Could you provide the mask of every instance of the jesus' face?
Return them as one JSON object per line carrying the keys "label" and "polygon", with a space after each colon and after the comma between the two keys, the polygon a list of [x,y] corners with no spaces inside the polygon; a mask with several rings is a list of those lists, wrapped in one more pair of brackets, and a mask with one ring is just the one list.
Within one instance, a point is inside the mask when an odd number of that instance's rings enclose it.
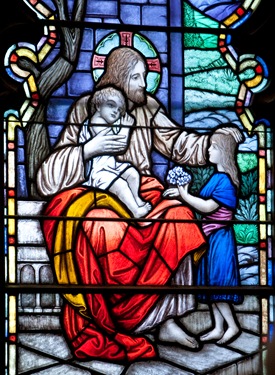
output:
{"label": "jesus' face", "polygon": [[129,78],[127,90],[127,96],[129,100],[136,104],[142,104],[146,102],[145,90],[146,86],[146,69],[142,61],[139,61],[134,67],[129,76]]}

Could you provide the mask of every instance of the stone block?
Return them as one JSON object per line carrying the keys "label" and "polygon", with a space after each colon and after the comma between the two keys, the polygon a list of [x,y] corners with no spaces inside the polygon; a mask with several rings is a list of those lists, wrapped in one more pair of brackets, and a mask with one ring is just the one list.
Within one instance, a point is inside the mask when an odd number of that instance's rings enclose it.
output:
{"label": "stone block", "polygon": [[140,6],[132,5],[121,5],[121,9],[120,16],[123,23],[128,24],[140,24],[140,19],[141,15]]}
{"label": "stone block", "polygon": [[162,26],[167,26],[167,11],[166,6],[158,5],[160,6],[146,6],[142,7],[142,23],[143,25]]}

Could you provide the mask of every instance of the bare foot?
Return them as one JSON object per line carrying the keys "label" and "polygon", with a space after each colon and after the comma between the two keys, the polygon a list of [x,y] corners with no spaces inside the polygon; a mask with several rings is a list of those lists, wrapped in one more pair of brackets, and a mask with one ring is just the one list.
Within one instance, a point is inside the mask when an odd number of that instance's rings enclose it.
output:
{"label": "bare foot", "polygon": [[135,198],[137,205],[141,207],[142,206],[146,204],[146,201],[143,200],[138,196],[136,197]]}
{"label": "bare foot", "polygon": [[237,326],[235,327],[229,327],[219,341],[217,341],[217,344],[224,344],[230,341],[236,336],[238,335],[240,331],[238,327]]}
{"label": "bare foot", "polygon": [[177,343],[184,346],[191,348],[197,348],[200,346],[199,345],[195,338],[190,336],[177,325],[174,320],[170,319],[169,320],[162,324],[159,331],[159,340],[165,342]]}
{"label": "bare foot", "polygon": [[134,212],[133,213],[136,218],[140,218],[146,216],[152,208],[151,204],[147,202],[148,203],[143,203],[145,204],[137,208],[138,209]]}
{"label": "bare foot", "polygon": [[208,341],[221,339],[224,333],[224,331],[217,328],[214,328],[214,329],[207,333],[201,336],[200,339],[202,341]]}

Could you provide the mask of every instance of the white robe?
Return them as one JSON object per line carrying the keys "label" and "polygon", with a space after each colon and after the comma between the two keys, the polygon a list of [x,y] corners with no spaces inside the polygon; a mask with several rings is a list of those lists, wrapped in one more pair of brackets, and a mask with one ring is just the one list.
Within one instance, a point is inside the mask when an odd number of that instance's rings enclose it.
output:
{"label": "white robe", "polygon": [[[200,135],[194,132],[187,133],[183,127],[176,124],[167,116],[164,110],[154,98],[148,95],[147,98],[147,104],[140,107],[134,108],[130,114],[136,119],[136,125],[133,129],[127,150],[124,154],[117,157],[118,161],[129,162],[135,166],[141,174],[148,175],[152,175],[152,167],[151,152],[154,149],[174,161],[180,164],[195,165],[204,165],[206,162],[206,154],[208,143],[209,135]],[[51,196],[63,190],[82,184],[87,180],[87,176],[85,172],[85,164],[83,156],[83,146],[79,141],[80,130],[84,122],[88,117],[88,104],[90,94],[79,99],[73,106],[69,114],[66,128],[63,132],[54,152],[42,163],[37,175],[37,184],[39,193],[43,196]]]}

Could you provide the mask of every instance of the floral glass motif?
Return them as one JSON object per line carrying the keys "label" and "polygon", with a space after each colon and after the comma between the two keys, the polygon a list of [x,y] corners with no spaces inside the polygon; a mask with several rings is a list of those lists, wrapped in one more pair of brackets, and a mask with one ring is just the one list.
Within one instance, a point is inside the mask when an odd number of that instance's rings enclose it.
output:
{"label": "floral glass motif", "polygon": [[[255,118],[252,111],[253,97],[266,88],[270,78],[266,63],[251,51],[237,52],[231,35],[257,11],[260,0],[202,2],[198,0],[145,2],[141,1],[86,1],[23,0],[44,26],[44,34],[36,45],[20,40],[6,51],[4,64],[8,75],[24,87],[25,97],[20,108],[8,108],[4,115],[5,233],[6,296],[5,302],[6,344],[5,373],[10,375],[23,373],[54,374],[62,371],[67,374],[143,374],[151,372],[161,374],[222,374],[232,370],[234,374],[263,374],[267,343],[271,336],[274,311],[274,303],[271,291],[273,275],[273,182],[272,130],[267,119]],[[93,95],[108,84],[100,84],[108,69],[107,62],[112,53],[121,49],[137,51],[136,74],[130,74],[127,89],[122,87],[123,76],[107,85],[117,89],[125,102],[126,110],[112,135],[119,138],[124,125],[130,129],[133,147],[126,156],[116,157],[121,169],[117,177],[133,178],[123,166],[130,161],[143,176],[141,180],[142,199],[148,204],[146,214],[134,217],[112,189],[86,185],[92,164],[85,163],[85,178],[75,178],[73,171],[80,170],[80,161],[85,159],[85,145],[91,141],[90,109],[93,104],[99,112],[101,103],[92,104]],[[237,264],[233,271],[240,276],[239,284],[228,283],[226,291],[219,289],[220,284],[198,284],[201,263],[207,260],[208,239],[202,231],[203,225],[217,225],[215,234],[225,223],[231,230],[226,247],[233,238],[236,242]],[[235,204],[225,203],[234,190],[231,177],[225,177],[220,161],[210,162],[205,157],[206,151],[217,144],[224,135],[234,138],[237,146],[233,161],[239,173],[239,189]],[[229,337],[207,336],[215,320],[224,310],[215,307],[220,295],[225,296],[222,305],[233,320],[237,319],[239,331]],[[199,196],[223,205],[217,219],[210,213],[206,218],[193,202]],[[144,102],[132,107],[131,87],[135,87],[135,79],[145,89],[150,108],[140,115]],[[81,154],[75,149],[75,162],[61,175],[64,149],[76,145],[73,136],[80,142]],[[56,147],[61,150],[56,175],[46,176]],[[213,310],[204,298],[210,295],[205,287],[199,294],[196,285],[212,287]],[[204,192],[210,187],[205,183],[214,179],[220,178],[214,191]],[[181,135],[185,130],[202,138],[187,140]],[[230,193],[222,198],[217,191],[222,183]],[[76,28],[65,23],[61,31],[59,21],[77,21]],[[228,312],[225,301],[240,301]],[[115,249],[112,242],[126,238]],[[138,134],[142,134],[144,145],[140,146]],[[181,245],[183,232],[187,250]],[[149,158],[144,157],[147,149],[152,152]],[[124,62],[116,58],[117,68]],[[185,146],[186,157],[179,155]],[[238,131],[227,134],[232,127]],[[150,237],[153,245],[147,249]],[[186,199],[186,181],[189,185]],[[255,294],[251,287],[259,288]]]}

